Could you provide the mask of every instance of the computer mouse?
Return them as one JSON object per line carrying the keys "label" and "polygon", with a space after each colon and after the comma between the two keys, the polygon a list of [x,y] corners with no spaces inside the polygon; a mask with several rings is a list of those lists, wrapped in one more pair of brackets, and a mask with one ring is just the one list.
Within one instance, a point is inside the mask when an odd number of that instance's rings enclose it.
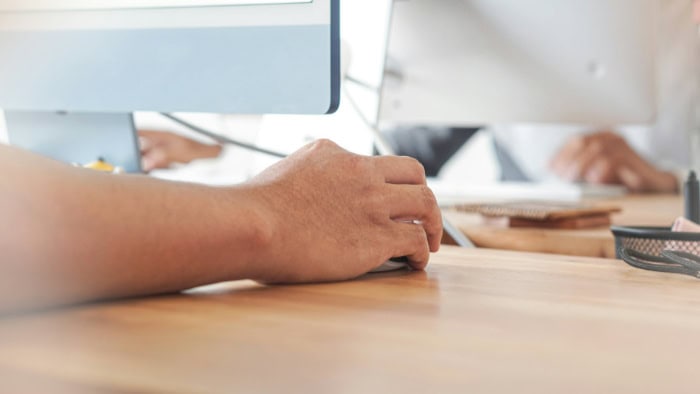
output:
{"label": "computer mouse", "polygon": [[381,273],[395,271],[405,269],[410,267],[407,257],[402,257],[398,258],[391,259],[386,262],[385,263],[369,272],[370,273]]}

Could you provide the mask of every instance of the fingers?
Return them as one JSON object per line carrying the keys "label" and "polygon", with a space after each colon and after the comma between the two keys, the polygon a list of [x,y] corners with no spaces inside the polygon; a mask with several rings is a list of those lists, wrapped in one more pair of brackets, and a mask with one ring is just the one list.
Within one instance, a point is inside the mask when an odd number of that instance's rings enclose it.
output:
{"label": "fingers", "polygon": [[661,171],[651,166],[621,166],[617,172],[622,183],[629,191],[637,193],[677,193],[679,189],[678,181],[676,177],[673,173]]}
{"label": "fingers", "polygon": [[[556,159],[557,173],[564,178],[572,181],[581,180],[595,184],[617,184],[622,185],[632,192],[676,192],[678,188],[678,182],[674,175],[661,171],[637,153],[623,138],[611,133],[599,133],[577,140],[583,141],[582,145],[575,141],[578,150],[567,149]],[[571,160],[567,164],[566,160]]]}
{"label": "fingers", "polygon": [[140,145],[142,150],[146,150],[166,144],[173,138],[174,134],[168,132],[145,130],[139,130],[138,133]]}
{"label": "fingers", "polygon": [[141,154],[141,162],[142,170],[147,173],[163,167],[166,158],[165,152],[157,145],[157,139],[151,137],[157,132],[144,131],[139,131],[139,143]]}
{"label": "fingers", "polygon": [[390,219],[398,221],[419,221],[419,224],[410,224],[412,231],[421,230],[428,246],[428,251],[438,252],[440,246],[443,231],[442,216],[435,197],[431,190],[426,185],[426,179],[424,167],[415,159],[408,157],[396,157],[387,156],[374,158],[376,168],[384,177],[386,183],[390,184],[388,191],[388,196]]}
{"label": "fingers", "polygon": [[644,181],[640,173],[626,166],[621,166],[623,167],[618,168],[617,172],[622,184],[631,192],[641,192],[645,191]]}
{"label": "fingers", "polygon": [[383,174],[387,183],[395,184],[426,185],[426,180],[425,169],[416,159],[408,157],[388,156],[384,156],[374,158],[375,165],[379,173]]}
{"label": "fingers", "polygon": [[140,149],[142,153],[148,152],[148,151],[154,147],[154,145],[150,139],[144,136],[139,136],[138,140]]}
{"label": "fingers", "polygon": [[426,233],[421,225],[406,223],[393,223],[389,244],[391,245],[392,255],[396,257],[406,257],[412,268],[419,270],[424,270],[429,261],[430,255],[430,250]]}
{"label": "fingers", "polygon": [[[611,132],[600,132],[581,137],[577,137],[570,141],[560,152],[552,162],[551,167],[556,174],[569,181],[579,181],[584,180],[591,183],[619,184],[623,182],[620,173],[621,167],[638,167],[639,157],[623,138]],[[628,177],[627,178],[636,183],[638,181]]]}
{"label": "fingers", "polygon": [[619,178],[617,169],[611,158],[599,157],[593,161],[584,175],[583,178],[586,182],[593,184],[620,184],[621,182],[620,178]]}
{"label": "fingers", "polygon": [[583,180],[589,171],[590,171],[600,158],[605,156],[605,148],[602,141],[595,140],[587,144],[572,157],[570,162],[561,175],[565,179],[573,182]]}
{"label": "fingers", "polygon": [[158,131],[150,130],[138,130],[138,135],[142,137],[148,138],[161,136],[167,134],[167,132]]}
{"label": "fingers", "polygon": [[142,154],[142,168],[145,172],[149,172],[158,169],[163,169],[168,168],[170,164],[167,153],[163,150],[159,148],[151,148],[146,152]]}
{"label": "fingers", "polygon": [[389,209],[390,219],[401,222],[408,222],[419,221],[426,234],[429,245],[432,252],[437,252],[439,249],[443,233],[442,215],[433,192],[426,186],[400,185],[390,185],[388,189],[389,198],[387,200],[390,205]]}
{"label": "fingers", "polygon": [[582,137],[576,137],[564,145],[556,155],[550,164],[550,168],[559,176],[565,177],[566,173],[574,158],[580,155],[580,152],[585,148],[585,139]]}

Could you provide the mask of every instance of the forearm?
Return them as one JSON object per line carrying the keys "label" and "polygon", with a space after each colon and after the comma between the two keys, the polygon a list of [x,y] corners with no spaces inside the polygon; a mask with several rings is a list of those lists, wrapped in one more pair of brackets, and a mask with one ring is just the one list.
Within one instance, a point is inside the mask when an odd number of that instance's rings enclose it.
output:
{"label": "forearm", "polygon": [[21,152],[0,147],[0,200],[0,213],[4,219],[0,235],[0,254],[2,261],[0,280],[0,311],[17,308],[29,308],[101,299],[178,291],[199,285],[249,277],[255,256],[266,240],[267,225],[246,189],[220,189],[186,184],[168,183],[137,176],[110,176],[71,168]]}
{"label": "forearm", "polygon": [[301,283],[345,280],[361,276],[391,258],[404,256],[414,269],[424,269],[431,251],[437,252],[442,234],[441,214],[433,194],[427,187],[423,167],[413,159],[396,157],[362,157],[344,151],[330,141],[320,141],[306,146],[262,173],[244,187],[222,189],[157,181],[144,177],[107,175],[66,166],[0,145],[0,216],[4,221],[0,233],[0,314],[15,309],[38,308],[86,301],[179,291],[199,285],[246,278],[266,283]]}

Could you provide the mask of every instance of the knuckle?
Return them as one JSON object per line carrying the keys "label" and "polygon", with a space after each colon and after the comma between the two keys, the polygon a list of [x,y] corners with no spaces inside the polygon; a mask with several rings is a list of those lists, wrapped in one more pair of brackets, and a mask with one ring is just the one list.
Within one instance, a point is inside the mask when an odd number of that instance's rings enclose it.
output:
{"label": "knuckle", "polygon": [[615,140],[619,140],[621,139],[620,135],[612,131],[608,130],[601,133],[602,138],[603,137],[609,139]]}
{"label": "knuckle", "polygon": [[345,163],[349,171],[351,171],[354,176],[367,176],[373,172],[370,160],[365,157],[353,154],[346,154],[346,159]]}
{"label": "knuckle", "polygon": [[608,170],[612,168],[612,162],[610,158],[606,157],[601,157],[596,161],[596,165],[600,167],[599,168],[603,169]]}
{"label": "knuckle", "polygon": [[627,147],[629,146],[626,140],[621,136],[617,135],[615,135],[611,142],[617,146]]}
{"label": "knuckle", "polygon": [[605,131],[607,132],[602,133],[602,140],[608,143],[609,144],[617,145],[622,144],[626,144],[626,140],[620,135],[614,132],[610,131]]}
{"label": "knuckle", "polygon": [[320,139],[311,143],[310,149],[315,150],[328,150],[333,149],[338,147],[334,142],[328,139]]}
{"label": "knuckle", "polygon": [[414,158],[410,157],[405,157],[405,159],[408,165],[414,173],[414,175],[419,176],[425,176],[425,168],[423,164],[418,160]]}
{"label": "knuckle", "polygon": [[436,196],[431,189],[427,186],[421,186],[421,193],[422,199],[424,206],[428,212],[432,211],[438,205]]}
{"label": "knuckle", "polygon": [[426,230],[430,235],[438,235],[442,233],[443,231],[443,224],[441,215],[438,213],[434,221],[435,222],[428,223],[428,227],[427,225]]}
{"label": "knuckle", "polygon": [[591,154],[598,154],[602,153],[605,149],[605,145],[601,140],[595,139],[596,140],[591,140],[588,144],[587,148]]}

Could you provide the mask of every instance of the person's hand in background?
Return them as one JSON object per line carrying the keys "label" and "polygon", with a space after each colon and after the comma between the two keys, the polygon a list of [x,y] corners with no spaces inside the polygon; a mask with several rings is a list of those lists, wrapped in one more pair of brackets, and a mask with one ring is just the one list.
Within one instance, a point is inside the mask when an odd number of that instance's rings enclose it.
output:
{"label": "person's hand in background", "polygon": [[149,172],[156,169],[165,169],[169,168],[174,164],[186,164],[198,159],[215,158],[221,154],[223,148],[219,145],[213,144],[205,144],[171,132],[143,130],[139,132],[139,139],[142,158],[142,166],[144,171]]}
{"label": "person's hand in background", "polygon": [[679,188],[677,178],[673,173],[660,170],[640,156],[622,137],[614,133],[605,131],[576,137],[566,143],[552,161],[550,166],[554,173],[566,180],[574,182],[582,181],[594,184],[610,184],[623,185],[632,192],[643,193],[677,193]]}

